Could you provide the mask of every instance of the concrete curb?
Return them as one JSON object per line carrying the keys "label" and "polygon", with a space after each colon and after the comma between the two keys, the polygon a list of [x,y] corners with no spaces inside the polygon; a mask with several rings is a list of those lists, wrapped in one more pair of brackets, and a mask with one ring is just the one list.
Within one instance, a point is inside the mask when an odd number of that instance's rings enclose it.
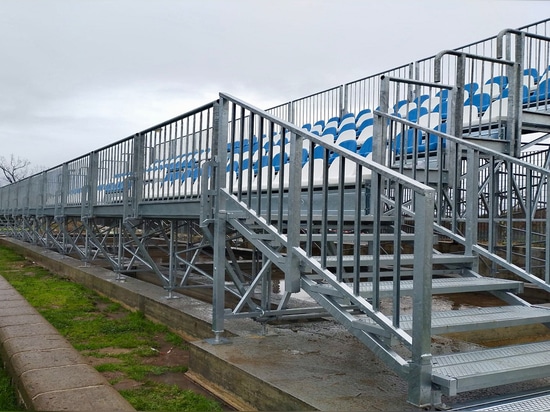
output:
{"label": "concrete curb", "polygon": [[108,382],[103,376],[87,363],[75,349],[0,275],[0,354],[13,380],[19,396],[27,409],[34,410],[110,411],[131,411],[135,410]]}

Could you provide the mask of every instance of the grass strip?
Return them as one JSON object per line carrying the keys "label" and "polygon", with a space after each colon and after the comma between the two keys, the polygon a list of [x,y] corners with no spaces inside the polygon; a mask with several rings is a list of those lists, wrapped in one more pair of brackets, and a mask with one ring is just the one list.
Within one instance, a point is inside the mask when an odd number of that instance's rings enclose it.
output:
{"label": "grass strip", "polygon": [[[186,349],[186,344],[180,336],[170,331],[166,326],[149,321],[141,312],[133,312],[91,290],[70,281],[57,277],[41,267],[35,266],[10,249],[0,247],[0,274],[20,293],[79,351],[85,356],[95,358],[94,364],[97,370],[107,375],[111,384],[115,384],[123,380],[131,380],[136,382],[135,388],[118,391],[138,410],[146,411],[222,411],[221,404],[188,390],[183,390],[174,385],[155,382],[151,378],[165,373],[184,372],[188,369],[181,365],[158,366],[147,360],[159,356],[159,342],[168,343],[175,347]],[[0,398],[0,410],[12,410],[12,405]]]}

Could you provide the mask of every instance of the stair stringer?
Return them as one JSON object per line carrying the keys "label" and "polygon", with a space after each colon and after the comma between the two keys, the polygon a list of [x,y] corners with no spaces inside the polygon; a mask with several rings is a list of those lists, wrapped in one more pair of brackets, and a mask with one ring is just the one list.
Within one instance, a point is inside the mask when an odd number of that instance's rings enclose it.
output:
{"label": "stair stringer", "polygon": [[[279,233],[276,227],[272,226],[262,217],[232,195],[228,195],[226,205],[227,209],[226,222],[236,230],[266,256],[286,274],[291,253],[299,259],[301,270],[300,279],[301,289],[306,292],[325,310],[338,322],[354,335],[394,372],[403,379],[409,380],[411,360],[405,358],[392,349],[391,345],[397,341],[411,352],[413,343],[412,337],[402,329],[394,326],[391,319],[373,307],[365,298],[354,294],[352,288],[345,283],[337,280],[336,276],[327,269],[322,267],[316,258],[308,256],[305,250],[298,247],[288,248],[288,237],[283,233]],[[324,294],[320,292],[320,288],[314,288],[320,279],[332,287],[331,294]],[[357,317],[357,313],[367,316],[376,322],[379,328],[371,328]],[[267,239],[257,237],[255,230],[260,230],[268,232]],[[242,299],[249,299],[251,294],[245,293]],[[254,281],[250,287],[255,287]]]}

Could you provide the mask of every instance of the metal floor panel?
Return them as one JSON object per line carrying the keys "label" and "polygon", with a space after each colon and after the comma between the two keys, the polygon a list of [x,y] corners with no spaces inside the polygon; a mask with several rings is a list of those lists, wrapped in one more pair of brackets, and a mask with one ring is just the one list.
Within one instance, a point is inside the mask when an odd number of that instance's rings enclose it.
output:
{"label": "metal floor panel", "polygon": [[[474,257],[469,255],[447,254],[433,254],[432,263],[435,264],[449,264],[458,265],[469,264],[474,261]],[[339,259],[341,259],[344,267],[349,267],[354,265],[357,257],[352,255],[346,255],[344,256],[327,256],[326,263],[327,267],[335,266],[338,262]],[[410,265],[414,263],[415,254],[402,254],[399,259],[400,265]],[[359,261],[362,266],[373,265],[374,257],[371,255],[363,255],[359,257]],[[395,259],[394,255],[380,255],[380,263],[383,265],[392,265]],[[322,257],[311,257],[320,261]]]}
{"label": "metal floor panel", "polygon": [[[443,294],[473,292],[488,291],[505,290],[520,294],[523,290],[523,282],[492,278],[440,278],[432,280],[432,290],[433,294]],[[392,294],[394,282],[389,281],[384,281],[380,283],[380,292],[381,296],[387,296]],[[401,295],[410,295],[413,291],[413,280],[402,280],[400,284]],[[363,282],[360,287],[360,292],[361,296],[368,298],[372,295],[372,282]]]}
{"label": "metal floor panel", "polygon": [[496,398],[489,400],[484,400],[477,402],[472,402],[462,405],[456,406],[451,409],[454,411],[461,411],[461,410],[481,412],[506,412],[529,411],[550,411],[550,389],[522,393],[512,397],[509,396]]}
{"label": "metal floor panel", "polygon": [[[482,330],[539,323],[546,323],[550,322],[550,309],[518,306],[500,306],[496,307],[479,308],[445,311],[432,313],[432,334],[439,334],[477,330]],[[404,331],[412,331],[412,315],[409,314],[400,316],[400,326]],[[362,321],[376,328],[377,326],[375,322],[366,316]]]}
{"label": "metal floor panel", "polygon": [[488,349],[471,352],[437,356],[432,357],[433,377],[433,382],[449,390],[449,394],[490,387],[550,376],[550,342],[535,343]]}

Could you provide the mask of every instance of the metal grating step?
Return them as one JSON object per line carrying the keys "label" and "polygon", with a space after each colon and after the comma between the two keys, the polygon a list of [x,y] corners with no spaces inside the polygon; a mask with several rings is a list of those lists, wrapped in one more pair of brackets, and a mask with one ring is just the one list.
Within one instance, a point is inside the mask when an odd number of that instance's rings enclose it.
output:
{"label": "metal grating step", "polygon": [[519,393],[511,395],[507,395],[496,398],[471,402],[464,404],[453,406],[452,411],[458,411],[487,412],[507,412],[530,411],[537,412],[550,410],[550,389],[546,388],[545,389]]}
{"label": "metal grating step", "polygon": [[432,360],[432,381],[441,387],[442,391],[447,395],[453,396],[461,392],[497,386],[550,376],[550,342],[541,342],[511,346],[448,355],[434,356]]}
{"label": "metal grating step", "polygon": [[[520,281],[513,281],[509,280],[483,277],[477,278],[472,277],[466,278],[440,278],[432,280],[432,294],[439,294],[462,293],[470,292],[493,291],[508,291],[516,293],[522,293],[524,288],[524,283]],[[381,297],[391,296],[394,288],[394,282],[390,281],[381,281],[379,290]],[[413,280],[404,280],[400,282],[400,292],[402,296],[407,295],[411,295],[413,291]],[[363,282],[360,287],[360,296],[368,298],[372,297],[373,282]]]}
{"label": "metal grating step", "polygon": [[[432,319],[431,328],[432,334],[440,334],[478,330],[482,330],[531,324],[550,322],[550,309],[536,307],[514,306],[500,306],[496,307],[479,308],[445,311],[432,313]],[[400,326],[404,331],[412,331],[412,315],[409,314],[400,316]],[[369,326],[369,330],[381,329],[374,321],[367,317],[361,319],[361,323]]]}
{"label": "metal grating step", "polygon": [[[328,256],[326,259],[326,267],[335,267],[341,258],[344,267],[353,267],[358,258],[361,266],[372,266],[375,258],[371,255],[362,255],[358,257],[351,255],[347,255],[343,256]],[[432,264],[453,265],[465,265],[470,264],[475,260],[474,256],[454,254],[434,254],[432,258]],[[399,258],[400,265],[410,265],[414,263],[415,255],[413,254],[402,254]],[[384,266],[394,265],[394,255],[380,255],[380,264]],[[311,258],[321,261],[321,257],[316,256]]]}
{"label": "metal grating step", "polygon": [[[323,234],[319,233],[310,235],[306,234],[300,234],[300,240],[305,241],[310,237],[314,241],[322,241],[325,237],[327,241],[338,241],[341,239],[345,242],[354,242],[357,240],[357,236],[353,233],[342,233],[344,234],[331,233]],[[380,241],[389,242],[394,241],[396,236],[395,233],[380,233]],[[358,239],[362,242],[368,242],[373,241],[374,235],[371,233],[362,233]],[[416,236],[412,233],[401,233],[401,241],[413,241]],[[434,244],[436,243],[436,239],[434,236]]]}

